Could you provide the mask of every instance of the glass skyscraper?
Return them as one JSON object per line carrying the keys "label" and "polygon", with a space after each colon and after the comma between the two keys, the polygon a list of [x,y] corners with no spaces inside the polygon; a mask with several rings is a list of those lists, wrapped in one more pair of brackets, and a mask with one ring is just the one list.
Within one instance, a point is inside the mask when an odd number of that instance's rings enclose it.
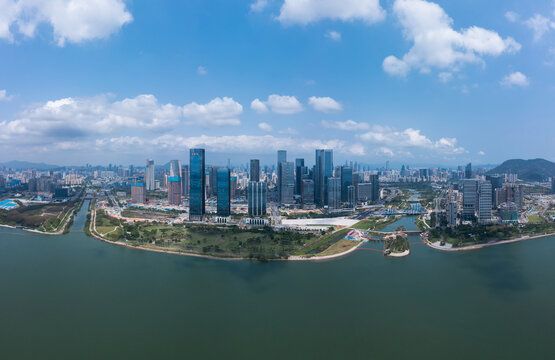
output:
{"label": "glass skyscraper", "polygon": [[250,162],[250,176],[249,181],[253,181],[256,182],[260,181],[260,161],[257,159],[251,159]]}
{"label": "glass skyscraper", "polygon": [[314,191],[315,203],[319,206],[323,206],[328,204],[328,200],[327,179],[333,176],[333,150],[317,149],[316,152],[315,166],[314,177],[314,185],[315,189]]}
{"label": "glass skyscraper", "polygon": [[341,201],[342,203],[349,202],[348,189],[349,186],[353,185],[353,171],[352,167],[348,166],[343,166],[341,169]]}
{"label": "glass skyscraper", "polygon": [[254,217],[266,215],[267,191],[267,184],[264,182],[252,182],[252,181],[248,183],[248,208],[249,216]]}
{"label": "glass skyscraper", "polygon": [[182,191],[181,176],[181,162],[178,160],[172,160],[170,163],[170,173],[168,177],[168,200],[169,204],[174,205],[179,205],[181,202]]}
{"label": "glass skyscraper", "polygon": [[231,215],[230,206],[230,170],[227,168],[219,168],[217,171],[217,215],[221,217],[228,217]]}
{"label": "glass skyscraper", "polygon": [[205,213],[205,185],[206,181],[205,174],[205,149],[190,149],[190,188],[190,208],[189,212],[190,218],[197,219],[202,219]]}

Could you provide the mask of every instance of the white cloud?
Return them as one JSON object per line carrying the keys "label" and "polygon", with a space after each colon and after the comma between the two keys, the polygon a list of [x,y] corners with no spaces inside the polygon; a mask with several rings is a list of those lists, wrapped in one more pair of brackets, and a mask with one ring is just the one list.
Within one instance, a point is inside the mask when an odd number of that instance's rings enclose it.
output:
{"label": "white cloud", "polygon": [[256,0],[256,1],[250,4],[250,10],[253,12],[262,12],[268,5],[268,0]]}
{"label": "white cloud", "polygon": [[167,151],[183,151],[189,148],[203,147],[212,152],[233,153],[243,153],[248,152],[262,154],[271,154],[280,149],[287,149],[294,152],[313,153],[316,148],[330,149],[342,153],[357,155],[361,152],[360,146],[335,139],[326,140],[286,137],[277,137],[270,135],[256,136],[246,135],[212,136],[205,135],[189,137],[185,137],[169,134],[153,138],[145,138],[125,136],[100,139],[96,140],[96,146],[98,150],[125,152],[132,154],[146,146]]}
{"label": "white cloud", "polygon": [[179,123],[182,113],[181,107],[170,104],[161,105],[153,95],[140,95],[134,98],[128,98],[121,101],[111,102],[109,96],[102,95],[97,97],[85,98],[65,98],[35,105],[24,111],[18,119],[0,122],[0,139],[12,142],[49,142],[53,139],[66,139],[81,138],[93,134],[106,134],[122,128],[133,129],[145,129],[151,131],[161,131],[169,128]]}
{"label": "white cloud", "polygon": [[483,156],[485,155],[485,152],[483,151],[478,151],[478,155]]}
{"label": "white cloud", "polygon": [[379,4],[379,0],[285,0],[281,8],[280,13],[277,19],[284,24],[299,24],[304,25],[326,19],[346,21],[360,20],[370,24],[378,22],[384,19],[386,14]]}
{"label": "white cloud", "polygon": [[481,63],[483,55],[497,56],[506,53],[511,53],[519,51],[521,46],[515,40],[510,37],[503,39],[496,32],[473,26],[457,31],[452,28],[453,21],[438,4],[422,0],[395,0],[393,10],[403,28],[405,38],[413,42],[412,48],[400,59],[394,56],[389,56],[384,59],[383,68],[389,74],[404,77],[412,69],[418,69],[424,73],[429,73],[432,68],[438,68],[443,70],[456,71],[463,65],[467,63]]}
{"label": "white cloud", "polygon": [[205,104],[199,104],[193,102],[183,107],[183,115],[187,118],[191,120],[191,123],[206,127],[213,126],[223,126],[230,125],[235,126],[240,125],[239,115],[241,115],[243,111],[243,106],[231,98],[227,97],[220,98],[218,97]]}
{"label": "white cloud", "polygon": [[273,127],[268,123],[266,122],[262,122],[258,124],[259,129],[265,132],[269,132],[273,131]]}
{"label": "white cloud", "polygon": [[297,135],[299,132],[296,130],[292,128],[287,128],[279,131],[280,134]]}
{"label": "white cloud", "polygon": [[457,140],[454,138],[441,138],[437,141],[433,141],[421,133],[420,130],[410,128],[400,131],[388,127],[378,126],[374,126],[369,132],[359,135],[359,138],[366,142],[375,144],[382,145],[389,149],[410,148],[419,148],[425,150],[433,150],[439,153],[450,154],[458,154],[466,152],[463,147],[457,147]]}
{"label": "white cloud", "polygon": [[65,42],[80,43],[88,40],[105,38],[117,31],[124,25],[132,21],[132,15],[127,11],[125,3],[121,0],[58,0],[54,1],[26,0],[1,0],[0,5],[0,37],[12,42],[15,31],[27,37],[34,37],[38,26],[44,23],[51,26],[56,41],[59,46],[64,46]]}
{"label": "white cloud", "polygon": [[449,82],[452,79],[453,75],[452,73],[448,72],[443,72],[439,74],[438,73],[438,77],[440,81],[440,82],[445,83]]}
{"label": "white cloud", "polygon": [[340,103],[330,97],[317,97],[313,96],[309,98],[309,103],[315,110],[323,112],[337,111],[342,110],[342,107]]}
{"label": "white cloud", "polygon": [[198,74],[201,75],[206,75],[208,73],[206,68],[203,66],[198,66],[197,71]]}
{"label": "white cloud", "polygon": [[508,11],[505,13],[505,17],[509,22],[513,23],[519,20],[520,17],[519,14],[516,13],[512,11]]}
{"label": "white cloud", "polygon": [[322,125],[327,128],[336,129],[347,131],[367,130],[370,129],[370,125],[367,123],[360,122],[356,122],[352,120],[348,120],[343,122],[337,121],[335,122],[325,121],[326,120],[322,121]]}
{"label": "white cloud", "polygon": [[331,31],[326,32],[324,36],[332,40],[336,41],[340,41],[341,39],[341,33],[338,33],[340,32],[329,30]]}
{"label": "white cloud", "polygon": [[304,110],[302,105],[295,96],[285,96],[273,94],[269,96],[265,104],[270,107],[273,112],[280,114],[292,114],[300,112]]}
{"label": "white cloud", "polygon": [[504,77],[501,81],[501,85],[508,87],[514,86],[527,87],[529,84],[529,79],[523,73],[519,72],[514,72]]}
{"label": "white cloud", "polygon": [[1,89],[3,90],[0,90],[0,101],[9,101],[14,97],[8,95],[6,90],[5,89]]}
{"label": "white cloud", "polygon": [[555,22],[551,21],[550,19],[539,14],[535,14],[535,15],[524,22],[524,24],[534,32],[534,41],[538,41],[549,31],[555,27]]}
{"label": "white cloud", "polygon": [[251,103],[251,109],[257,112],[258,113],[265,113],[269,111],[265,103],[256,98]]}

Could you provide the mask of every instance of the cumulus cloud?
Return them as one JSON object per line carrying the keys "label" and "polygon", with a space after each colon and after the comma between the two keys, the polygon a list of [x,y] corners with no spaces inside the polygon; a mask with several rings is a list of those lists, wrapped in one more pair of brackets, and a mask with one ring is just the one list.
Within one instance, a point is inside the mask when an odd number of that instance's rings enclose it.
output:
{"label": "cumulus cloud", "polygon": [[457,146],[457,140],[454,138],[441,138],[437,141],[433,141],[421,133],[421,130],[409,128],[401,131],[387,127],[379,126],[375,126],[369,131],[358,136],[360,139],[369,143],[380,145],[389,149],[404,148],[417,148],[425,150],[434,150],[439,153],[448,154],[457,154],[464,153],[465,149]]}
{"label": "cumulus cloud", "polygon": [[240,125],[239,115],[241,115],[243,111],[243,106],[231,98],[227,97],[220,98],[218,97],[205,104],[198,104],[195,102],[188,104],[183,107],[183,113],[184,117],[190,120],[190,124],[200,125],[205,127],[216,126],[224,126],[228,125],[235,126]]}
{"label": "cumulus cloud", "polygon": [[360,20],[370,24],[378,22],[384,19],[386,14],[384,9],[380,5],[379,0],[285,0],[280,10],[280,14],[277,18],[282,24],[299,24],[304,25],[326,19],[346,21]]}
{"label": "cumulus cloud", "polygon": [[314,108],[312,109],[322,112],[338,111],[343,109],[340,103],[330,97],[317,97],[313,96],[309,98],[309,104]]}
{"label": "cumulus cloud", "polygon": [[527,87],[529,84],[529,80],[526,75],[520,72],[515,72],[505,76],[501,81],[501,85],[505,86],[506,87],[518,86],[523,87]]}
{"label": "cumulus cloud", "polygon": [[326,37],[332,40],[336,41],[340,41],[341,39],[341,33],[338,33],[340,32],[329,30],[331,31],[329,31],[325,33],[325,37]]}
{"label": "cumulus cloud", "polygon": [[0,91],[0,101],[9,101],[14,97],[7,94],[7,90],[3,89],[1,90]]}
{"label": "cumulus cloud", "polygon": [[268,123],[266,122],[262,122],[258,124],[259,129],[265,132],[269,132],[273,131],[273,127]]}
{"label": "cumulus cloud", "polygon": [[299,132],[296,130],[292,128],[287,128],[279,131],[280,134],[297,135]]}
{"label": "cumulus cloud", "polygon": [[534,35],[534,41],[538,41],[548,32],[552,29],[555,29],[555,22],[551,21],[552,20],[540,14],[536,14],[524,22],[525,25],[533,31]]}
{"label": "cumulus cloud", "polygon": [[161,133],[176,127],[185,116],[190,122],[203,126],[217,126],[229,124],[234,125],[240,123],[236,117],[243,111],[241,105],[228,98],[216,98],[206,105],[190,104],[183,107],[171,104],[160,104],[154,95],[142,95],[132,98],[127,98],[120,101],[113,101],[110,95],[101,95],[95,97],[79,98],[68,97],[34,105],[24,110],[16,120],[0,122],[0,142],[15,144],[45,144],[70,141],[109,134],[117,131],[140,132]]}
{"label": "cumulus cloud", "polygon": [[127,11],[125,3],[121,0],[59,0],[55,1],[39,0],[2,0],[0,8],[0,37],[10,41],[14,41],[14,33],[18,33],[30,38],[34,37],[38,26],[42,24],[47,24],[52,27],[54,38],[59,46],[64,46],[65,42],[78,43],[89,40],[104,38],[119,30],[124,25],[132,21],[132,15]]}
{"label": "cumulus cloud", "polygon": [[483,156],[485,155],[485,152],[480,150],[479,152],[478,150],[478,155]]}
{"label": "cumulus cloud", "polygon": [[233,153],[246,153],[271,154],[280,149],[286,149],[297,152],[312,153],[316,148],[331,149],[343,153],[354,155],[360,154],[360,149],[350,143],[335,139],[329,140],[323,140],[287,137],[278,137],[270,135],[256,136],[246,135],[212,136],[205,135],[188,137],[177,136],[168,134],[153,138],[127,137],[111,137],[97,140],[95,144],[98,149],[113,151],[133,153],[146,146],[171,151],[184,151],[190,148],[202,147],[212,152]]}
{"label": "cumulus cloud", "polygon": [[250,10],[253,12],[262,12],[268,5],[268,0],[256,0],[256,1],[250,4]]}
{"label": "cumulus cloud", "polygon": [[294,114],[300,112],[304,110],[302,105],[295,96],[286,96],[273,94],[268,97],[267,101],[262,101],[257,98],[251,102],[251,109],[259,113],[264,113],[269,111],[268,108],[273,112],[279,114]]}
{"label": "cumulus cloud", "polygon": [[366,130],[370,129],[370,125],[368,123],[360,122],[356,122],[352,120],[348,120],[343,122],[339,121],[337,121],[333,122],[324,120],[323,122],[322,120],[322,125],[327,128],[349,131]]}
{"label": "cumulus cloud", "polygon": [[493,31],[474,26],[457,31],[452,28],[453,21],[438,4],[422,0],[394,0],[393,11],[402,26],[405,38],[413,42],[412,48],[401,58],[392,55],[385,58],[382,65],[384,70],[389,74],[404,77],[413,69],[418,69],[424,73],[430,72],[432,68],[451,71],[458,71],[465,63],[483,63],[482,55],[498,56],[504,53],[513,53],[519,51],[521,47],[515,40],[509,37],[504,39],[497,33]]}
{"label": "cumulus cloud", "polygon": [[265,103],[256,98],[256,99],[251,102],[251,109],[258,113],[265,113],[269,111]]}

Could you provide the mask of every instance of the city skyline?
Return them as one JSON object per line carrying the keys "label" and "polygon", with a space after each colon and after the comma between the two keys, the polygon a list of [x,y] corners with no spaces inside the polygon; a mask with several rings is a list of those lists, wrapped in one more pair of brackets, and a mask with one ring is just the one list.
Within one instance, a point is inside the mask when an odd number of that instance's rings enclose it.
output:
{"label": "city skyline", "polygon": [[[342,12],[333,11],[339,2],[311,3],[307,8],[296,7],[291,0],[262,1],[164,2],[155,5],[106,0],[109,15],[91,9],[88,17],[73,13],[71,27],[39,5],[26,5],[0,21],[0,50],[5,55],[0,62],[4,70],[0,90],[0,161],[21,160],[68,165],[108,163],[142,164],[147,157],[158,163],[184,158],[190,148],[206,148],[211,157],[206,161],[223,165],[229,157],[243,163],[254,157],[269,163],[278,149],[286,149],[296,157],[309,158],[315,148],[333,149],[338,163],[348,159],[370,164],[384,163],[426,165],[495,164],[511,158],[553,158],[551,135],[555,130],[552,117],[553,40],[554,4],[548,0],[525,4],[517,1],[497,1],[486,4],[471,1],[455,4],[444,1],[402,0],[386,1],[371,0],[342,2]],[[413,40],[423,31],[448,38],[430,45]],[[412,20],[409,9],[418,9],[423,16]],[[103,24],[101,32],[94,28],[96,20]],[[65,15],[63,4],[56,10]]]}

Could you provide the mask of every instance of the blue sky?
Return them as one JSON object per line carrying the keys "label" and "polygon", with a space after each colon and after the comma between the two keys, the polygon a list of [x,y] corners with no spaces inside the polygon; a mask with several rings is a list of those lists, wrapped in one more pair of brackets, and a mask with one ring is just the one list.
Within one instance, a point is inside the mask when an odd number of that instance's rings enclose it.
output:
{"label": "blue sky", "polygon": [[274,162],[276,149],[287,148],[291,157],[305,157],[312,162],[315,148],[333,148],[336,162],[351,160],[372,164],[391,163],[432,164],[497,163],[510,158],[544,158],[555,160],[554,131],[555,3],[549,0],[529,2],[505,0],[490,1],[358,0],[254,0],[124,1],[118,0],[58,1],[4,0],[0,2],[0,162],[15,159],[63,164],[100,163],[142,164],[147,156],[162,164],[173,158],[186,159],[188,147],[205,147],[210,163],[243,162],[252,157]]}

